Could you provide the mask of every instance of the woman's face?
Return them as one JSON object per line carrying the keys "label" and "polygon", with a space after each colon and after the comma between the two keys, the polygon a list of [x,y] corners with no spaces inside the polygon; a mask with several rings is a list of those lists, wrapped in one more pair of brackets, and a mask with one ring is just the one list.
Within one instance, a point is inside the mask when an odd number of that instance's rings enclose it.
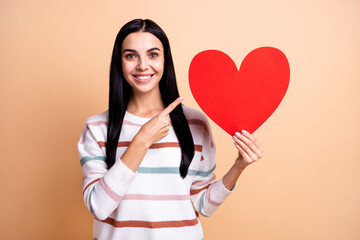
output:
{"label": "woman's face", "polygon": [[160,40],[152,34],[147,32],[136,32],[128,35],[123,41],[121,50],[122,56],[122,68],[123,74],[128,84],[132,87],[133,93],[147,93],[155,90],[159,90],[159,85],[158,84],[162,77],[164,69],[164,53],[163,46]]}

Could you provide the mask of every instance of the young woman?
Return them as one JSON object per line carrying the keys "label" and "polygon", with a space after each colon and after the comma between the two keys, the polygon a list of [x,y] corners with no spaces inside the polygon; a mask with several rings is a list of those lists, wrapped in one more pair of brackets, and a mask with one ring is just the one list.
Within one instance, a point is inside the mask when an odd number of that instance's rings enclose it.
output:
{"label": "young woman", "polygon": [[238,154],[232,167],[223,178],[217,181],[213,172],[215,168],[215,147],[209,123],[204,113],[181,104],[183,98],[179,96],[169,42],[164,32],[157,24],[150,20],[135,19],[124,25],[117,35],[113,51],[110,74],[109,110],[87,119],[78,146],[84,176],[83,183],[83,193],[85,204],[94,216],[94,239],[113,239],[200,240],[204,238],[198,215],[210,216],[234,189],[239,176],[246,166],[259,159],[263,151],[262,147],[253,136],[245,131],[235,134],[233,138]]}

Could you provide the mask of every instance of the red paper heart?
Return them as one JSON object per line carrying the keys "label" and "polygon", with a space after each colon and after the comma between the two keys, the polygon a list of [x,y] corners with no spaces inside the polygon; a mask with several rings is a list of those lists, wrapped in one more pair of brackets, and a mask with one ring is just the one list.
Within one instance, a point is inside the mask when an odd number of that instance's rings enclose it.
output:
{"label": "red paper heart", "polygon": [[289,64],[285,55],[278,49],[271,47],[261,47],[252,51],[243,59],[239,72],[235,64],[229,56],[222,52],[217,50],[208,50],[198,53],[193,59],[190,65],[189,74],[190,88],[195,99],[203,111],[218,125],[232,136],[237,131],[246,130],[252,133],[264,123],[276,109],[282,100],[287,90],[289,82],[290,74]]}

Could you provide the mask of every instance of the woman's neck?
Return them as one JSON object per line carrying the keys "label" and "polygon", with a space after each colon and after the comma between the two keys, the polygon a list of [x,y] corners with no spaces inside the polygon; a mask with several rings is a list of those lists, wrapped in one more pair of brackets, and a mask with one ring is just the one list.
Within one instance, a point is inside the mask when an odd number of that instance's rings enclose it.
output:
{"label": "woman's neck", "polygon": [[135,93],[133,92],[131,96],[127,107],[127,111],[134,115],[141,117],[152,117],[154,116],[164,109],[164,105],[161,97],[160,90],[156,91],[152,91],[147,93]]}

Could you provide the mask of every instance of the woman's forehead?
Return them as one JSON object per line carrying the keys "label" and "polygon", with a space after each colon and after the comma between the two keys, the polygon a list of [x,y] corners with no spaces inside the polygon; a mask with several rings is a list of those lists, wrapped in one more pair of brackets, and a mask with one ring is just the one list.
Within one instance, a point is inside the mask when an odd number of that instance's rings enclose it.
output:
{"label": "woman's forehead", "polygon": [[155,48],[159,48],[162,52],[163,48],[161,41],[154,35],[148,32],[135,32],[130,34],[124,39],[124,40],[122,44],[122,50],[127,49],[132,49],[138,51],[147,51],[148,49]]}

